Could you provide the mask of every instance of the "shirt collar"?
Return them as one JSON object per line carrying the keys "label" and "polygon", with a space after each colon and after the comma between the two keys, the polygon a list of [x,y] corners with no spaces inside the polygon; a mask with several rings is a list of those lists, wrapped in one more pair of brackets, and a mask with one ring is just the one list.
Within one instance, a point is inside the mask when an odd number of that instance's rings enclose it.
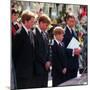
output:
{"label": "shirt collar", "polygon": [[58,41],[54,36],[54,39],[58,45],[62,42]]}
{"label": "shirt collar", "polygon": [[22,25],[28,35],[28,31],[30,31],[30,30],[26,28],[24,24],[22,22]]}
{"label": "shirt collar", "polygon": [[[71,33],[72,31],[71,29],[68,25],[67,25],[68,28]],[[71,28],[74,29],[72,30],[75,31],[75,27]]]}
{"label": "shirt collar", "polygon": [[37,27],[40,33],[42,32],[39,26],[37,24],[36,28]]}
{"label": "shirt collar", "polygon": [[41,34],[41,32],[47,33],[47,30],[43,31],[42,31],[38,25],[36,26]]}
{"label": "shirt collar", "polygon": [[72,32],[70,27],[67,25],[68,28],[70,32]]}

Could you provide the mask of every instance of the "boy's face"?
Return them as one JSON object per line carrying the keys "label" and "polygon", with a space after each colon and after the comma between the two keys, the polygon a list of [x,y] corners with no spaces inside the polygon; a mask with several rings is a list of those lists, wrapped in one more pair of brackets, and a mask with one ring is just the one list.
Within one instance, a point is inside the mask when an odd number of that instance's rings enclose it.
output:
{"label": "boy's face", "polygon": [[50,25],[48,23],[40,22],[39,27],[40,25],[41,30],[45,31],[46,30],[48,29],[48,25]]}
{"label": "boy's face", "polygon": [[64,34],[58,34],[55,36],[58,41],[62,41],[64,37]]}

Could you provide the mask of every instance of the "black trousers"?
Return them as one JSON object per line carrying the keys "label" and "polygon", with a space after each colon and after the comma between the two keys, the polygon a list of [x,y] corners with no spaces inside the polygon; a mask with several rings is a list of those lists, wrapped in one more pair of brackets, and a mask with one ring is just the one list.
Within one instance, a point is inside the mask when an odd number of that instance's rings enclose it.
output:
{"label": "black trousers", "polygon": [[78,69],[67,69],[66,78],[65,82],[66,81],[69,80],[73,78],[77,77],[77,75]]}
{"label": "black trousers", "polygon": [[31,88],[35,88],[35,84],[34,79],[24,78],[17,78],[17,88],[15,89],[26,89]]}
{"label": "black trousers", "polygon": [[43,88],[48,86],[48,74],[46,75],[39,75],[35,77],[35,82],[34,85],[35,83],[35,88]]}
{"label": "black trousers", "polygon": [[56,74],[56,72],[53,76],[52,74],[52,86],[55,87],[64,82],[65,82],[66,75],[61,73]]}

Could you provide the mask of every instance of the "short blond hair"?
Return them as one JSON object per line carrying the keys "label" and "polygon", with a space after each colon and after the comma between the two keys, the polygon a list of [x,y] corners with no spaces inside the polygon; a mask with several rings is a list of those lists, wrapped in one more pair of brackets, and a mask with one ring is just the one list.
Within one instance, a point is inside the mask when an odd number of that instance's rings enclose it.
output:
{"label": "short blond hair", "polygon": [[32,17],[35,18],[35,17],[34,13],[28,10],[24,10],[26,11],[23,11],[21,18],[23,23],[25,23],[25,21],[29,21]]}
{"label": "short blond hair", "polygon": [[54,28],[53,33],[54,35],[63,34],[64,34],[64,29],[62,27],[58,26]]}

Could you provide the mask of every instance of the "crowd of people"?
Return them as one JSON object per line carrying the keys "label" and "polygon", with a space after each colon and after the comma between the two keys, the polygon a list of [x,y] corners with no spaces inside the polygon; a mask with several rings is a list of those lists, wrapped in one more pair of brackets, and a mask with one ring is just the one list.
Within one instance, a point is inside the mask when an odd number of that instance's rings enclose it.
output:
{"label": "crowd of people", "polygon": [[[11,74],[12,78],[11,79],[11,88],[16,89],[38,88],[47,87],[48,79],[48,74],[50,70],[50,67],[52,67],[52,85],[53,87],[57,86],[62,83],[73,78],[77,77],[77,73],[79,69],[79,62],[80,56],[83,58],[82,56],[84,56],[84,67],[88,66],[87,65],[86,60],[87,62],[87,43],[85,39],[83,41],[85,40],[85,44],[82,45],[81,48],[77,48],[71,49],[67,48],[68,45],[73,37],[77,39],[79,41],[81,41],[83,35],[81,32],[77,33],[75,29],[76,24],[76,20],[74,16],[75,15],[68,15],[66,19],[66,23],[65,28],[64,30],[60,25],[49,27],[51,24],[51,20],[47,15],[43,13],[36,19],[35,14],[32,12],[28,10],[23,11],[20,17],[21,17],[21,23],[17,22],[17,20],[19,16],[19,12],[15,9],[11,9],[11,27],[12,25],[11,31],[12,53],[12,57],[11,64],[12,62],[11,70]],[[86,52],[84,53],[85,55],[83,55],[82,51]],[[81,74],[83,72],[82,70]],[[49,31],[52,30],[51,32]]]}

